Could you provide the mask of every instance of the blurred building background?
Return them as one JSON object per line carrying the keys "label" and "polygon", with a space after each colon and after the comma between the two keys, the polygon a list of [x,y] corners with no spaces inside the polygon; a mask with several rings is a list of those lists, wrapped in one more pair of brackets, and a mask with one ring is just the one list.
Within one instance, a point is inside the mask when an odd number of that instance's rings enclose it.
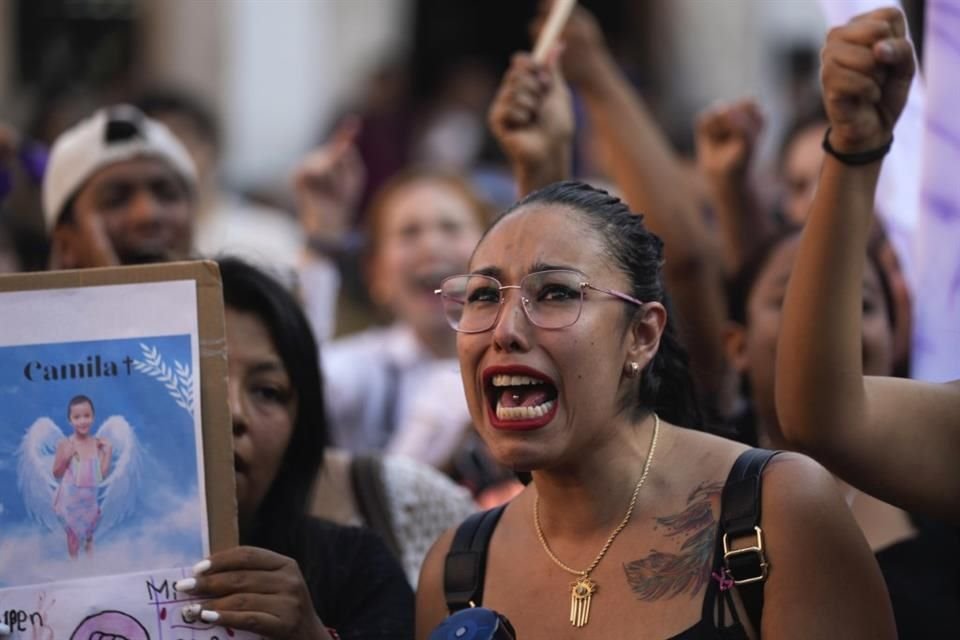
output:
{"label": "blurred building background", "polygon": [[[338,115],[350,110],[392,112],[408,125],[383,128],[405,138],[383,152],[415,156],[423,150],[424,117],[455,107],[482,111],[513,51],[529,46],[527,26],[536,10],[537,0],[1,0],[0,5],[0,118],[41,140],[49,140],[70,123],[104,101],[121,100],[147,87],[179,87],[197,95],[219,113],[224,137],[224,176],[229,185],[246,190],[279,185],[297,158],[325,135]],[[815,87],[817,52],[825,28],[817,0],[585,0],[598,17],[622,63],[680,146],[689,146],[691,116],[713,100],[754,94],[769,110],[774,131],[794,101]],[[483,142],[462,131],[456,135],[465,155],[484,153]]]}

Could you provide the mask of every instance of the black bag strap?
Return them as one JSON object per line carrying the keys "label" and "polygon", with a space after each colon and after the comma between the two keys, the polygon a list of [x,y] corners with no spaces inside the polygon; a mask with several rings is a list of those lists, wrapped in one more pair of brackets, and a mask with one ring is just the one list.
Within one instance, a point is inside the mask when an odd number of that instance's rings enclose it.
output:
{"label": "black bag strap", "polygon": [[[759,632],[763,603],[763,589],[768,573],[769,566],[766,560],[761,526],[761,495],[762,473],[769,460],[780,452],[756,448],[745,450],[734,462],[722,493],[720,521],[723,549],[723,562],[727,576],[733,580],[754,629]],[[745,547],[733,548],[732,541],[750,536],[754,544]]]}
{"label": "black bag strap", "polygon": [[396,559],[402,563],[402,551],[394,530],[389,501],[383,479],[382,461],[378,456],[358,455],[351,459],[350,473],[353,490],[359,513],[365,524],[380,536]]}
{"label": "black bag strap", "polygon": [[446,556],[444,570],[444,592],[448,609],[451,614],[466,608],[481,605],[483,594],[488,546],[494,530],[506,506],[502,505],[498,507],[471,515],[458,527],[449,551]]}

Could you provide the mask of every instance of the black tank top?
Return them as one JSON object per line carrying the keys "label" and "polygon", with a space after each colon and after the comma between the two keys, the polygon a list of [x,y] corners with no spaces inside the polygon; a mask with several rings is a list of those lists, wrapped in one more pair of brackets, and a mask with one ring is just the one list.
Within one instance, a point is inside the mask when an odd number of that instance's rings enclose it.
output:
{"label": "black tank top", "polygon": [[[721,528],[718,524],[715,536],[713,559],[711,565],[711,577],[707,585],[703,599],[700,619],[693,626],[665,640],[750,640],[744,627],[738,618],[730,591],[721,589],[720,581],[715,577],[724,575],[722,535]],[[482,593],[484,571],[478,577]],[[477,606],[482,606],[482,599],[473,603]],[[723,500],[721,501],[721,514],[724,510]],[[725,486],[731,482],[729,476]],[[491,529],[487,544],[492,535]],[[483,547],[485,557],[486,543]],[[495,509],[504,509],[505,505]],[[725,490],[721,495],[726,495]]]}

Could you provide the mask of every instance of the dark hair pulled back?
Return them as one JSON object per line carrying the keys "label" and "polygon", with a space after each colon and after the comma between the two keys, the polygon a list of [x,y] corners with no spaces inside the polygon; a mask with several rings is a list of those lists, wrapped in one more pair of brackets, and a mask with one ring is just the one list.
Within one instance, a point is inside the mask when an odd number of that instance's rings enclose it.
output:
{"label": "dark hair pulled back", "polygon": [[[663,241],[643,225],[643,216],[632,212],[623,201],[607,192],[578,181],[566,181],[552,184],[528,195],[504,212],[491,227],[507,216],[529,205],[558,205],[567,207],[579,216],[600,238],[608,258],[630,278],[632,296],[644,302],[659,302],[667,308],[667,320],[656,355],[645,367],[638,378],[632,414],[637,420],[652,410],[671,423],[691,428],[702,428],[702,417],[690,370],[687,352],[679,339],[668,296],[664,286],[662,270],[664,260]],[[639,310],[630,304],[626,309],[630,317]]]}

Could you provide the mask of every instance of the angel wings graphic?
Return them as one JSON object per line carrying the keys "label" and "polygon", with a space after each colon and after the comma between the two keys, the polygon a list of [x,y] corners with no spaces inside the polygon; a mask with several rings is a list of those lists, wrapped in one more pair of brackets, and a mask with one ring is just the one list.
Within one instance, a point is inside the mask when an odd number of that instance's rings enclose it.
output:
{"label": "angel wings graphic", "polygon": [[[93,534],[102,535],[129,517],[137,505],[142,470],[140,449],[134,430],[122,416],[110,416],[95,433],[97,456],[83,462],[78,455],[72,456],[59,478],[54,476],[54,463],[58,446],[68,437],[49,417],[40,417],[28,429],[16,452],[18,485],[26,509],[32,519],[51,531],[66,531],[69,554],[75,558],[80,544],[84,544],[88,553],[92,552]],[[108,457],[108,464],[101,465],[101,456]]]}

